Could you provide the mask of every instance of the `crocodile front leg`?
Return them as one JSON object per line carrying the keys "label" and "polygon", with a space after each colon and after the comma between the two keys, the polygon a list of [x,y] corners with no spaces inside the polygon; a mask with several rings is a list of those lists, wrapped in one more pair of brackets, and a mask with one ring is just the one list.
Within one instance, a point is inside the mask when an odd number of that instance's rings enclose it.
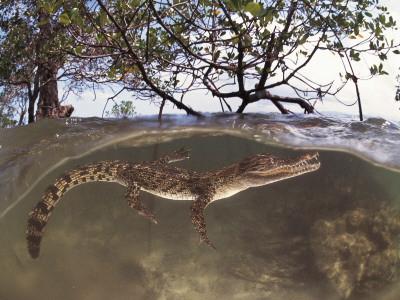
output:
{"label": "crocodile front leg", "polygon": [[205,209],[210,202],[212,197],[204,196],[199,198],[193,202],[190,208],[190,212],[191,218],[195,228],[199,234],[200,236],[200,242],[203,241],[211,248],[214,250],[216,249],[207,236],[206,225],[203,215],[203,213]]}
{"label": "crocodile front leg", "polygon": [[129,185],[126,191],[125,196],[127,202],[128,202],[129,206],[135,209],[142,215],[148,219],[150,221],[156,224],[157,224],[157,222],[153,214],[148,211],[148,210],[140,200],[139,201],[140,186],[135,183],[136,184],[130,185]]}

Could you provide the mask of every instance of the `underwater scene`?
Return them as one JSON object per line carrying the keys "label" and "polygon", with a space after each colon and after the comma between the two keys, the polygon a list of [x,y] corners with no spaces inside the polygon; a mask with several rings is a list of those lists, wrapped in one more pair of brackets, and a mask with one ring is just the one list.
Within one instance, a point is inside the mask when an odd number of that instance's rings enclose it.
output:
{"label": "underwater scene", "polygon": [[[285,116],[272,115],[211,115],[206,118],[165,116],[162,123],[151,117],[128,120],[79,119],[45,120],[32,125],[3,130],[0,135],[0,299],[209,299],[385,299],[392,300],[400,298],[400,129],[399,125],[382,119],[369,119],[363,122],[317,116]],[[156,219],[157,223],[152,222],[125,200],[127,188],[117,182],[83,182],[60,197],[47,223],[37,259],[28,252],[26,236],[29,215],[47,190],[52,199],[58,197],[57,190],[47,188],[62,174],[78,166],[99,161],[116,161],[139,162],[156,160],[176,169],[165,175],[159,185],[164,194],[154,195],[144,188],[138,192],[140,201]],[[200,195],[206,194],[202,178],[209,176],[212,187],[218,180],[225,183],[212,190],[227,197],[210,202],[203,212],[207,235],[215,250],[200,239],[193,223],[193,200],[180,198],[176,200],[166,199],[164,195],[177,191],[166,183],[178,179],[183,173]],[[248,157],[256,157],[267,152],[276,163],[266,176]],[[161,161],[164,156],[184,147],[188,151],[180,161]],[[242,175],[247,170],[264,180],[262,184],[242,190],[252,180]],[[294,159],[316,151],[319,158],[293,166]],[[142,174],[152,174],[152,168],[159,168],[156,163],[134,164]],[[159,175],[148,175],[146,181]],[[161,173],[171,170],[160,167]],[[182,191],[187,183],[182,181]]]}

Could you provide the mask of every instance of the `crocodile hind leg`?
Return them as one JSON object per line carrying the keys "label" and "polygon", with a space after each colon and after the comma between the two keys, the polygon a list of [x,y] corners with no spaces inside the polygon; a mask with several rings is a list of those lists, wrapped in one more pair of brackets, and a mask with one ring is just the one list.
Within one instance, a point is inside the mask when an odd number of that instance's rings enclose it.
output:
{"label": "crocodile hind leg", "polygon": [[150,212],[148,210],[144,205],[139,199],[140,186],[138,185],[129,185],[126,191],[125,196],[127,202],[128,202],[129,206],[135,209],[142,215],[148,219],[150,221],[156,224],[157,224],[157,222],[153,214]]}
{"label": "crocodile hind leg", "polygon": [[208,197],[204,198],[199,198],[191,204],[190,211],[191,218],[195,228],[199,234],[200,236],[200,241],[201,241],[205,242],[208,246],[214,250],[216,250],[214,246],[208,238],[207,236],[206,225],[203,214],[205,207],[210,203],[210,199],[211,198]]}
{"label": "crocodile hind leg", "polygon": [[156,160],[157,161],[161,163],[170,163],[172,162],[184,160],[189,158],[189,154],[188,154],[190,150],[186,149],[183,147],[169,154],[163,156]]}

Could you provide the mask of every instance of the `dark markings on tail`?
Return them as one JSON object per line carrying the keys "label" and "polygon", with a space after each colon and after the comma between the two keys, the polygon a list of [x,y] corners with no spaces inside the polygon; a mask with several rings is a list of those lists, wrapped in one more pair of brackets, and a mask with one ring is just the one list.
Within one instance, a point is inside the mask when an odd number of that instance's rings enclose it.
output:
{"label": "dark markings on tail", "polygon": [[29,214],[26,236],[28,251],[33,258],[37,258],[39,256],[40,248],[40,244],[49,218],[55,206],[59,200],[67,191],[76,186],[87,182],[100,181],[118,181],[117,174],[118,167],[121,167],[121,162],[117,161],[104,161],[91,164],[84,165],[69,171],[57,178],[53,184],[49,185],[45,191],[41,200]]}

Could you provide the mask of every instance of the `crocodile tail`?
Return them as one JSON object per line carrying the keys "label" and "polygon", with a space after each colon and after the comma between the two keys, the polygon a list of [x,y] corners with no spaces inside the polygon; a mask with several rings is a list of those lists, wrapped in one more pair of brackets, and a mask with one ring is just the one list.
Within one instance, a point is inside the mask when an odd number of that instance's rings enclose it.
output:
{"label": "crocodile tail", "polygon": [[100,161],[102,162],[93,163],[80,166],[65,173],[58,177],[55,182],[48,186],[43,195],[41,200],[30,213],[29,216],[26,235],[28,250],[32,258],[38,258],[40,250],[40,245],[45,229],[45,227],[52,212],[59,199],[70,189],[78,185],[90,182],[102,181],[113,182],[120,182],[117,175],[118,168],[121,167],[122,162],[116,161]]}

